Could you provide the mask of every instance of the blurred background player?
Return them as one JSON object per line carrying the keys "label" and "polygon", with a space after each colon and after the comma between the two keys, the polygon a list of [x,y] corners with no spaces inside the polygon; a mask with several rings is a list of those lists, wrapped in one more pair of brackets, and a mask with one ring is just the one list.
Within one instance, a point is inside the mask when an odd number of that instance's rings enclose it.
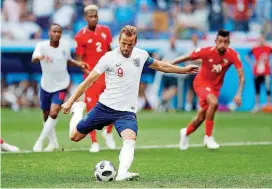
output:
{"label": "blurred background player", "polygon": [[238,90],[234,98],[234,101],[238,107],[241,105],[241,96],[244,85],[244,75],[241,61],[240,61],[238,53],[232,49],[228,48],[230,41],[229,31],[223,30],[219,30],[215,42],[217,46],[213,47],[199,48],[193,52],[188,56],[179,57],[171,63],[176,64],[185,61],[190,61],[199,59],[203,60],[199,74],[196,77],[194,81],[194,88],[199,99],[200,108],[197,115],[190,123],[187,128],[181,129],[180,134],[180,149],[184,150],[188,149],[189,145],[188,140],[188,136],[198,128],[202,123],[205,119],[206,133],[204,140],[204,144],[210,149],[216,149],[220,147],[215,141],[212,135],[213,128],[214,124],[214,117],[218,107],[218,100],[220,89],[222,86],[225,74],[229,67],[234,64],[235,68],[237,69],[239,80],[239,85]]}
{"label": "blurred background player", "polygon": [[44,125],[43,129],[40,135],[33,148],[33,151],[38,152],[43,151],[43,143],[48,136],[49,141],[48,146],[44,150],[45,151],[52,151],[59,147],[56,135],[55,128],[57,121],[57,117],[60,110],[66,94],[67,89],[70,83],[70,77],[67,69],[67,65],[77,66],[84,69],[88,66],[81,62],[76,61],[71,58],[70,53],[70,48],[69,43],[61,38],[62,34],[62,29],[60,25],[56,24],[51,24],[49,31],[49,40],[43,41],[38,43],[33,53],[32,60],[33,63],[41,62],[42,74],[40,90],[40,107],[43,111]]}
{"label": "blurred background player", "polygon": [[[177,74],[170,74],[164,73],[162,79],[162,81],[164,88],[163,90],[161,102],[158,108],[158,111],[161,112],[167,111],[169,108],[169,101],[177,94],[178,90],[178,81]],[[193,88],[193,81],[196,75],[192,74],[187,74],[184,81],[188,88],[187,87],[186,100],[184,110],[188,112],[192,110],[193,106],[193,102],[194,98],[196,95]],[[170,47],[168,51],[164,52],[164,58],[165,60],[169,60],[173,59],[179,55],[180,53],[176,47],[176,42],[175,37],[171,37],[169,41],[170,43]],[[198,36],[193,34],[191,40],[191,44],[188,48],[186,53],[190,53],[198,47]],[[199,64],[200,62],[193,61],[191,62],[186,63],[186,65],[193,64]]]}
{"label": "blurred background player", "polygon": [[20,151],[19,148],[13,145],[11,145],[7,143],[1,138],[0,139],[1,149],[2,151],[13,152],[19,152]]}
{"label": "blurred background player", "polygon": [[[265,84],[267,99],[267,104],[270,104],[271,102],[270,75],[271,74],[270,70],[270,66],[269,62],[271,54],[272,54],[272,50],[271,46],[270,46],[265,43],[265,39],[264,36],[260,36],[259,40],[259,44],[251,49],[246,57],[247,61],[251,64],[254,65],[253,70],[255,85],[256,94],[255,99],[255,105],[252,111],[254,113],[260,110],[260,96],[261,84]],[[253,54],[255,60],[255,64],[252,62],[250,58]]]}
{"label": "blurred background player", "polygon": [[[98,25],[98,7],[95,5],[89,5],[84,8],[85,19],[87,23],[87,27],[85,27],[78,32],[75,37],[75,40],[77,44],[76,49],[76,59],[79,61],[83,60],[85,62],[89,65],[89,69],[84,69],[84,80],[95,66],[101,57],[107,52],[111,50],[111,46],[112,38],[110,30],[107,26]],[[95,106],[98,101],[100,94],[104,91],[105,87],[105,75],[103,74],[93,85],[86,90],[85,95],[85,102],[87,105],[87,113]],[[102,136],[106,139],[106,144],[110,149],[114,149],[116,146],[112,133],[111,133],[113,125],[109,125],[102,133]],[[96,130],[93,130],[90,134],[91,139],[92,143],[91,147],[89,151],[92,152],[99,152],[100,148],[96,136]]]}
{"label": "blurred background player", "polygon": [[[164,73],[162,76],[163,90],[160,104],[158,108],[159,113],[160,112],[164,112],[169,110],[169,103],[172,99],[177,93],[178,89],[177,86],[177,79],[176,74],[170,74]],[[166,52],[163,52],[164,56],[163,59],[166,60],[171,60],[177,57],[178,57],[179,53],[176,47],[175,40],[174,36],[173,38],[172,36],[169,41],[169,47]],[[158,74],[161,74],[159,71]]]}
{"label": "blurred background player", "polygon": [[[193,87],[193,82],[195,78],[196,75],[194,74],[189,74],[185,79],[185,84],[186,82],[188,89],[187,87],[186,100],[184,109],[186,112],[190,112],[193,108],[193,101],[196,94]],[[195,33],[191,38],[191,45],[188,49],[189,54],[190,53],[195,50],[199,47],[199,42],[198,37]],[[194,61],[190,62],[187,63],[191,64],[198,64],[201,62],[199,61]]]}

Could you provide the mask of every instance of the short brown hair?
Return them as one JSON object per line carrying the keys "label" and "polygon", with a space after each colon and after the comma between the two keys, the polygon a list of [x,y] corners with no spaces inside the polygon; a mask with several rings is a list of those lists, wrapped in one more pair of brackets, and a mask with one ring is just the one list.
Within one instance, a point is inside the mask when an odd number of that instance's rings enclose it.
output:
{"label": "short brown hair", "polygon": [[136,39],[137,37],[137,28],[135,26],[127,25],[123,27],[120,32],[120,38],[123,33],[127,36],[130,37],[134,35],[136,35]]}

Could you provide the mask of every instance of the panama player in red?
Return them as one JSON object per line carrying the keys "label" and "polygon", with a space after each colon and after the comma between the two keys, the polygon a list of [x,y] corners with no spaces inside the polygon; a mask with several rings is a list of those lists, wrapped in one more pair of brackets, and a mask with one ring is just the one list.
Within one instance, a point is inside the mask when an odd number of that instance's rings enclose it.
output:
{"label": "panama player in red", "polygon": [[[95,66],[101,57],[107,52],[111,50],[110,43],[111,45],[112,39],[111,32],[107,26],[99,25],[97,24],[98,20],[98,7],[95,5],[89,5],[84,8],[84,15],[88,25],[84,28],[79,31],[75,36],[75,40],[77,44],[76,49],[76,56],[77,60],[86,62],[89,66],[89,68],[84,70],[84,80],[90,72]],[[105,76],[104,74],[90,87],[89,87],[85,93],[85,102],[87,105],[87,113],[95,106],[98,101],[100,94],[104,91],[105,87]],[[116,145],[111,132],[113,125],[109,125],[105,131],[103,131],[103,136],[106,140],[106,144],[110,149],[114,149]],[[92,142],[90,152],[99,152],[100,148],[96,138],[96,132],[95,130],[90,133],[90,135]]]}
{"label": "panama player in red", "polygon": [[181,129],[180,133],[181,137],[180,142],[180,149],[185,150],[189,148],[188,136],[193,132],[205,121],[206,130],[206,134],[204,138],[204,144],[210,149],[216,149],[220,146],[217,144],[212,136],[212,134],[214,123],[214,117],[218,107],[218,99],[221,87],[223,83],[224,77],[226,72],[231,65],[234,65],[238,73],[239,79],[239,85],[238,90],[234,98],[234,101],[238,107],[241,105],[241,96],[244,84],[244,75],[241,62],[237,53],[232,49],[228,47],[230,43],[229,31],[223,30],[219,30],[215,42],[217,46],[211,47],[202,48],[196,50],[189,55],[178,58],[171,63],[176,64],[181,62],[194,60],[201,59],[202,63],[200,71],[196,77],[193,86],[196,93],[199,99],[200,108],[197,115],[189,124],[187,128]]}
{"label": "panama player in red", "polygon": [[255,83],[256,96],[255,101],[255,106],[252,111],[253,113],[257,112],[260,108],[259,101],[259,96],[262,83],[263,84],[265,84],[267,97],[267,103],[269,104],[271,101],[270,97],[271,93],[270,88],[270,69],[269,60],[272,53],[272,47],[267,45],[266,45],[264,36],[259,37],[259,44],[250,50],[247,57],[246,58],[249,63],[251,63],[250,56],[254,55],[253,56],[255,60],[255,63],[253,67],[253,71]]}

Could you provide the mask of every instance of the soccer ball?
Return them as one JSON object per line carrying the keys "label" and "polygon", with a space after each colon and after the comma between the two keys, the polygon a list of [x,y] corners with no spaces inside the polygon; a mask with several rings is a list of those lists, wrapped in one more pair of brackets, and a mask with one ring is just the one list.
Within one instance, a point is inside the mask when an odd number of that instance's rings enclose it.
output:
{"label": "soccer ball", "polygon": [[112,163],[110,161],[104,160],[102,161],[101,161],[95,166],[94,173],[95,177],[97,181],[105,181],[105,182],[109,181],[113,181],[115,178],[116,174],[116,170]]}

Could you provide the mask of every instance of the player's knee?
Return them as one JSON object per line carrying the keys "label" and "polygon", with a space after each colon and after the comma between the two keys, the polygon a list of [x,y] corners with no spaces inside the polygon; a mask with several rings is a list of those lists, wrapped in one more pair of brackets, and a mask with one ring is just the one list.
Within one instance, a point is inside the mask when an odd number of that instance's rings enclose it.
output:
{"label": "player's knee", "polygon": [[80,139],[77,135],[73,134],[72,133],[69,137],[71,141],[75,142],[79,142],[80,140]]}
{"label": "player's knee", "polygon": [[209,106],[210,106],[215,109],[219,108],[218,107],[218,100],[216,99],[214,99],[209,102]]}
{"label": "player's knee", "polygon": [[136,140],[136,134],[133,130],[129,129],[125,129],[125,130],[121,132],[121,136],[123,140]]}
{"label": "player's knee", "polygon": [[205,115],[201,115],[203,114],[199,115],[197,119],[198,121],[199,123],[200,121],[200,125],[205,119]]}
{"label": "player's knee", "polygon": [[53,119],[56,119],[58,115],[58,113],[52,112],[54,113],[50,113],[50,117]]}

